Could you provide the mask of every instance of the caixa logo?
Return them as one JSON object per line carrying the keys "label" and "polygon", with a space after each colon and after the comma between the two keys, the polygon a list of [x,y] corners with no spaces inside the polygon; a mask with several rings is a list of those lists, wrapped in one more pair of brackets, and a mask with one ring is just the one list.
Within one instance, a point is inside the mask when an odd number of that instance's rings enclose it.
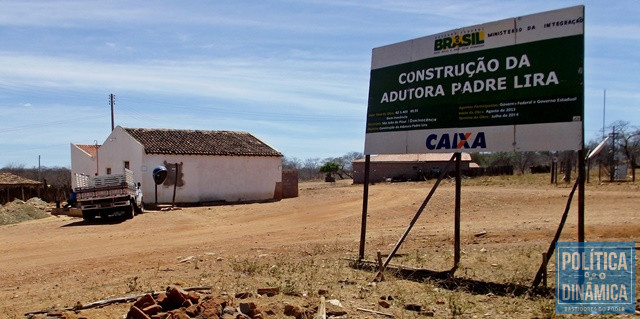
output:
{"label": "caixa logo", "polygon": [[484,132],[477,132],[474,137],[472,132],[465,133],[448,133],[440,135],[436,134],[430,134],[426,139],[426,146],[429,150],[452,149],[467,149],[486,148],[486,140]]}

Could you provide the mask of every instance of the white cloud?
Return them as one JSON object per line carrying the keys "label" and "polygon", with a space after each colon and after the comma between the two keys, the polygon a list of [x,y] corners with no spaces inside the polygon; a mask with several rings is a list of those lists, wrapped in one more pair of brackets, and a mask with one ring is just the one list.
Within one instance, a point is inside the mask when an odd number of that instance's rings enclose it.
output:
{"label": "white cloud", "polygon": [[299,107],[317,110],[344,110],[356,107],[366,99],[367,65],[355,66],[351,59],[340,60],[333,57],[299,60],[251,59],[228,59],[189,61],[160,60],[143,63],[114,63],[77,59],[49,57],[8,53],[0,53],[0,59],[5,62],[0,65],[0,72],[5,76],[0,84],[19,89],[36,88],[71,90],[85,90],[109,88],[119,92],[163,93],[214,98],[231,101],[242,101],[261,104],[294,105]]}

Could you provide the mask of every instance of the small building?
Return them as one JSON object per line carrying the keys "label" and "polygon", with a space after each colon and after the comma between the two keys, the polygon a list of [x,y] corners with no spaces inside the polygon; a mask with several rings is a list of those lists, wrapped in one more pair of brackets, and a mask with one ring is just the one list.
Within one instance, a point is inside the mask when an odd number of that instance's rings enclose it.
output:
{"label": "small building", "polygon": [[[155,167],[165,166],[169,172],[167,179],[158,188],[158,203],[172,203],[174,186],[176,182],[176,202],[183,203],[263,201],[282,198],[282,154],[248,132],[226,131],[126,128],[117,126],[111,133],[102,145],[91,145],[71,144],[72,174],[101,175],[122,173],[125,168],[132,170],[137,181],[141,182],[145,202],[152,203],[155,199],[152,171]],[[176,164],[178,175],[176,179]]]}
{"label": "small building", "polygon": [[37,195],[37,190],[43,183],[36,181],[5,172],[6,173],[0,173],[0,205],[11,201],[16,198],[20,198],[27,201],[27,197],[29,197]]}
{"label": "small building", "polygon": [[97,153],[100,145],[96,144],[92,145],[82,144],[71,144],[71,148],[72,186],[74,189],[77,186],[73,177],[73,173],[76,172],[87,175],[91,176],[98,175],[99,171],[98,168]]}
{"label": "small building", "polygon": [[[451,158],[454,153],[430,153],[426,154],[389,154],[370,156],[370,182],[381,182],[386,180],[403,181],[417,181],[435,177],[445,168],[447,163]],[[354,177],[354,183],[364,183],[365,158],[361,158],[353,161]],[[471,160],[470,154],[466,153],[462,153],[461,164],[461,170],[465,171],[475,164]],[[456,166],[452,165],[450,171],[454,171]]]}

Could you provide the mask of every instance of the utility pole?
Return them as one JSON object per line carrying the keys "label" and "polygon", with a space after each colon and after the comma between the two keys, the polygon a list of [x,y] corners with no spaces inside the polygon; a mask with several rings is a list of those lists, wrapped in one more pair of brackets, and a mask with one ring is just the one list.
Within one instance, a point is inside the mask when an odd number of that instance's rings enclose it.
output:
{"label": "utility pole", "polygon": [[111,129],[113,132],[114,128],[114,110],[115,96],[114,94],[110,94],[109,96],[111,111]]}
{"label": "utility pole", "polygon": [[615,126],[613,126],[611,135],[612,139],[612,144],[611,159],[610,178],[610,182],[614,182],[615,178],[616,161],[615,160],[615,141],[616,137]]}
{"label": "utility pole", "polygon": [[606,101],[606,89],[604,89],[603,104],[603,119],[602,134],[602,138],[604,141],[605,135],[605,119]]}
{"label": "utility pole", "polygon": [[[41,180],[41,157],[42,156],[38,155],[38,182],[42,181]],[[42,186],[41,184],[39,188],[38,186],[38,197],[41,197],[41,192]]]}
{"label": "utility pole", "polygon": [[94,140],[95,144],[96,154],[96,169],[95,176],[98,176],[99,174],[99,163],[98,142],[97,140]]}
{"label": "utility pole", "polygon": [[[606,139],[605,138],[605,118],[606,112],[605,114],[606,106],[606,89],[604,89],[603,102],[603,117],[602,136],[602,140]],[[602,162],[603,161],[602,157],[599,157],[598,162],[598,181],[601,182],[601,178]]]}

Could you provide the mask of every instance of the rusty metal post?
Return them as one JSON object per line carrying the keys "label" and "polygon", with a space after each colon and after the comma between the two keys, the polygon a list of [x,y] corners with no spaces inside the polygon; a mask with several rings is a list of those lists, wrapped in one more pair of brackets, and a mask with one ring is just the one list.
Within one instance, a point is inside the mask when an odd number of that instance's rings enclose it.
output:
{"label": "rusty metal post", "polygon": [[[569,194],[563,215],[562,214],[561,220],[558,227],[554,237],[552,241],[547,250],[546,256],[552,256],[554,252],[556,243],[559,239],[567,219],[568,215],[574,195],[577,189],[579,184],[579,179],[574,184],[572,189]],[[540,267],[534,279],[532,286],[537,287],[542,279],[542,275],[544,267],[546,267],[546,263],[540,266]]]}
{"label": "rusty metal post", "polygon": [[407,228],[398,241],[395,245],[391,252],[387,257],[383,265],[382,269],[384,270],[389,264],[391,260],[395,255],[402,244],[408,235],[414,225],[420,216],[435,192],[438,187],[440,183],[444,178],[445,174],[448,172],[452,162],[455,158],[455,153],[450,159],[445,166],[444,170],[442,170],[438,178],[420,207],[409,224]]}
{"label": "rusty metal post", "polygon": [[365,249],[366,233],[367,214],[368,206],[368,193],[369,189],[370,169],[370,155],[365,155],[365,167],[363,199],[362,215],[361,226],[361,231],[359,252],[358,259],[360,261],[364,260]]}
{"label": "rusty metal post", "polygon": [[172,203],[172,208],[175,207],[175,202],[176,192],[179,175],[179,164],[177,163],[175,163],[175,174],[174,185]]}
{"label": "rusty metal post", "polygon": [[548,278],[548,272],[547,268],[548,260],[547,254],[543,252],[542,255],[542,266],[543,264],[542,273],[542,283],[545,288],[548,286],[547,280]]}
{"label": "rusty metal post", "polygon": [[586,183],[590,183],[590,175],[591,165],[591,161],[589,158],[587,161],[586,178]]}
{"label": "rusty metal post", "polygon": [[378,282],[385,281],[385,278],[383,273],[384,271],[382,260],[382,256],[380,251],[378,249],[377,254],[377,259],[378,271],[376,276],[373,281],[374,282]]}
{"label": "rusty metal post", "polygon": [[578,242],[585,242],[585,221],[584,219],[585,207],[585,151],[584,146],[582,149],[578,151],[578,180],[579,184],[578,189]]}
{"label": "rusty metal post", "polygon": [[457,152],[455,156],[456,156],[456,174],[455,179],[456,183],[455,188],[455,207],[454,242],[454,260],[453,271],[455,271],[458,267],[460,260],[461,243],[460,242],[460,226],[461,186],[461,153]]}
{"label": "rusty metal post", "polygon": [[636,169],[635,162],[636,164],[635,156],[632,156],[631,162],[632,176],[632,183],[635,183],[636,179]]}

